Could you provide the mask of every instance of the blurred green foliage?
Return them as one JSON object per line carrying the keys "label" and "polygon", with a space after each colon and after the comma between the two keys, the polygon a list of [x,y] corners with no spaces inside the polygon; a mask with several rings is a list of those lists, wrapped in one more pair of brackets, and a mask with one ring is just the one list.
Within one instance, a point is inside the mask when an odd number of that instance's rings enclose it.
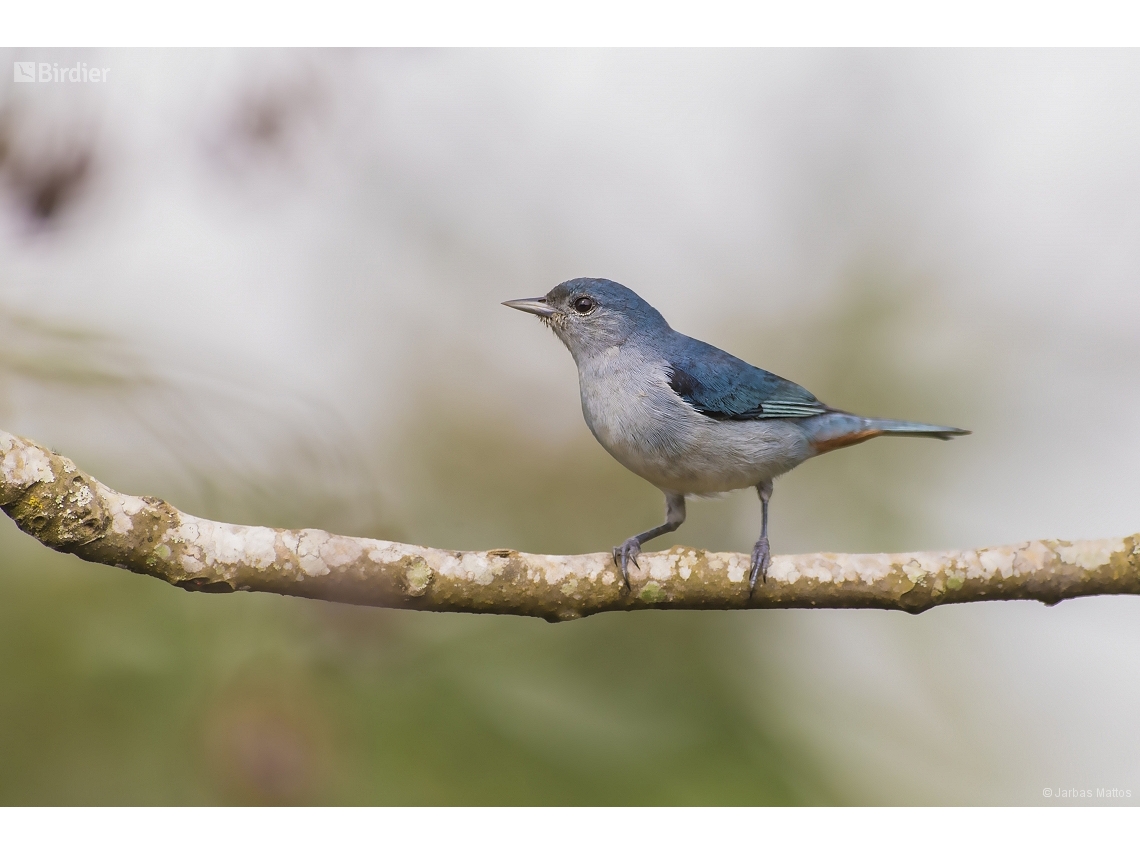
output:
{"label": "blurred green foliage", "polygon": [[[769,613],[611,613],[556,627],[525,618],[401,613],[252,594],[202,595],[48,552],[5,521],[0,528],[0,686],[0,802],[15,804],[796,804],[858,801],[829,785],[825,758],[788,734],[782,680],[762,652],[780,642],[785,615]],[[199,473],[219,486],[200,501],[211,509],[267,524],[317,525],[453,548],[511,547],[542,552],[598,551],[659,519],[660,494],[615,464],[582,429],[560,445],[527,435],[462,391],[429,384],[399,442],[404,468],[393,476],[403,503],[362,524],[337,524],[337,504],[307,499],[300,481],[249,494],[229,489],[225,473]],[[938,330],[937,314],[881,276],[857,277],[843,302],[779,330],[728,330],[720,344],[807,385],[835,406],[904,418],[956,421],[962,413],[946,400],[952,381],[906,359],[906,329]],[[901,441],[874,443],[811,463],[777,485],[772,534],[777,550],[911,547],[922,526],[920,487],[948,459],[945,448]],[[753,495],[698,504],[685,528],[667,541],[720,549],[749,547],[758,513]],[[104,380],[66,361],[53,375],[90,389]],[[9,340],[4,370],[23,365]],[[31,350],[59,337],[50,332],[24,344]]]}
{"label": "blurred green foliage", "polygon": [[0,801],[11,804],[124,804],[234,803],[249,804],[788,804],[833,801],[801,750],[774,737],[742,686],[767,679],[743,632],[763,616],[664,613],[603,616],[559,627],[521,618],[397,613],[255,595],[191,595],[150,580],[49,553],[9,528],[2,533],[4,597],[0,601],[0,629],[7,652],[0,665]]}

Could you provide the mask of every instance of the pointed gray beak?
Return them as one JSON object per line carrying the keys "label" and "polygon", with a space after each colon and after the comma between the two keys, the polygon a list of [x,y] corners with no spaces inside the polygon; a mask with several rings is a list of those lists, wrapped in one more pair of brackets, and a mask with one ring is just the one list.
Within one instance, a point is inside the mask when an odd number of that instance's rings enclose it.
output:
{"label": "pointed gray beak", "polygon": [[537,298],[531,298],[506,301],[502,305],[515,309],[542,317],[550,317],[556,314],[556,310],[547,304],[546,297],[539,297]]}

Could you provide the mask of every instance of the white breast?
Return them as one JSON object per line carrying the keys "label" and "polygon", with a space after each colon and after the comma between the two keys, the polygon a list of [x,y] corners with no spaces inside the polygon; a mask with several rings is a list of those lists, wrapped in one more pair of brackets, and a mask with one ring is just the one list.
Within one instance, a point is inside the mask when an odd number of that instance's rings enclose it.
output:
{"label": "white breast", "polygon": [[814,454],[805,436],[794,421],[776,420],[748,421],[716,421],[697,412],[671,390],[664,362],[646,357],[632,345],[611,348],[579,364],[580,391],[585,421],[602,446],[624,466],[664,491],[688,494],[712,494],[751,486],[787,471]]}

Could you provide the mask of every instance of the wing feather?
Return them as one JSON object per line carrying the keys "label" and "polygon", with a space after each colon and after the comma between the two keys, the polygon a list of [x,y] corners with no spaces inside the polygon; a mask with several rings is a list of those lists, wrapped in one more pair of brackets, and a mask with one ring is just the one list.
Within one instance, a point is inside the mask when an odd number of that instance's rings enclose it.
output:
{"label": "wing feather", "polygon": [[669,364],[670,386],[678,395],[700,413],[717,420],[744,420],[786,418],[806,418],[831,411],[807,390],[792,382],[749,364],[719,349],[700,341],[684,337],[687,341],[673,351],[678,354]]}

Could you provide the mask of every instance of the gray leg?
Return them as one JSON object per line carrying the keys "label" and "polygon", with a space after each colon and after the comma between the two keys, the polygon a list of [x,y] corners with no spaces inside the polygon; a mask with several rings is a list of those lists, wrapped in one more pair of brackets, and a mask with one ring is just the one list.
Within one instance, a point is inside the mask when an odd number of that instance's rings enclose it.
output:
{"label": "gray leg", "polygon": [[760,537],[755,545],[751,556],[750,591],[754,589],[758,578],[762,583],[766,581],[767,571],[770,564],[770,551],[767,533],[768,525],[768,506],[773,490],[773,483],[770,479],[759,483],[756,488],[762,504],[762,529]]}
{"label": "gray leg", "polygon": [[632,561],[637,566],[637,558],[644,543],[661,535],[675,531],[684,522],[686,515],[685,498],[683,494],[666,493],[666,519],[663,524],[647,531],[628,538],[621,546],[614,547],[612,551],[614,561],[620,568],[625,586],[629,589],[628,563]]}

